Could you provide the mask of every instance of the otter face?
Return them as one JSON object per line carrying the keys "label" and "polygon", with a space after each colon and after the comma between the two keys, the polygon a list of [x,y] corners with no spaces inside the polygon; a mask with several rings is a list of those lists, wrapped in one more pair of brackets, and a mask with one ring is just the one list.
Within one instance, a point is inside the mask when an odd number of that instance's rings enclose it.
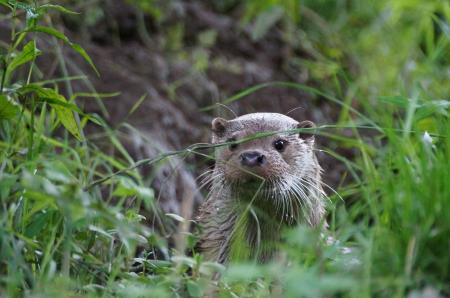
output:
{"label": "otter face", "polygon": [[213,144],[233,142],[227,146],[218,147],[216,154],[216,171],[219,171],[227,182],[246,182],[260,179],[272,181],[279,180],[285,180],[294,175],[299,178],[316,171],[317,167],[314,163],[315,159],[313,155],[314,136],[303,132],[299,133],[290,131],[299,128],[311,128],[315,125],[309,121],[299,122],[285,115],[273,113],[256,113],[245,115],[229,121],[221,118],[215,118],[212,122]]}

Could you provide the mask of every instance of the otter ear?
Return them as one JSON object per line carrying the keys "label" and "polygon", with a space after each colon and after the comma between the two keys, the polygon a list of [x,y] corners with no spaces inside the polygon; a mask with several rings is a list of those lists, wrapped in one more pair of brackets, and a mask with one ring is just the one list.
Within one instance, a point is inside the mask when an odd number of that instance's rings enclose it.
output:
{"label": "otter ear", "polygon": [[227,122],[228,121],[222,118],[214,118],[211,124],[212,128],[211,126],[212,131],[215,135],[220,137],[223,136],[226,130]]}
{"label": "otter ear", "polygon": [[314,123],[311,121],[310,121],[306,120],[308,121],[303,121],[297,124],[297,128],[301,129],[305,129],[304,131],[300,131],[299,133],[299,137],[305,140],[310,141],[314,141],[314,128],[316,127]]}

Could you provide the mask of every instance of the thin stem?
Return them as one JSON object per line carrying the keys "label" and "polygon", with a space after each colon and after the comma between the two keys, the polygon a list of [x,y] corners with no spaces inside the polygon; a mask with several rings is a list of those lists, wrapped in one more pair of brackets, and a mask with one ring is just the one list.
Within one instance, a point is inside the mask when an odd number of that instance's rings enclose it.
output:
{"label": "thin stem", "polygon": [[4,60],[2,61],[4,65],[3,67],[3,71],[2,76],[0,87],[0,94],[3,93],[3,90],[6,77],[7,67],[8,69],[8,64],[6,63],[6,59],[2,59]]}

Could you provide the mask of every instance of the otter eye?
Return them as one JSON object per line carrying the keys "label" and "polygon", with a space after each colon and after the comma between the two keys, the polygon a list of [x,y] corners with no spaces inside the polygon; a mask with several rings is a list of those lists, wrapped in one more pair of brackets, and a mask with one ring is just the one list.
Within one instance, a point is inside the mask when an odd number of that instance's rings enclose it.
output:
{"label": "otter eye", "polygon": [[[232,150],[236,149],[238,146],[238,144],[234,143],[233,144],[229,144],[229,149]],[[236,138],[231,138],[227,139],[227,142],[235,142],[236,140]]]}
{"label": "otter eye", "polygon": [[285,140],[279,139],[275,141],[274,141],[273,145],[276,150],[280,152],[283,151],[287,143],[287,141]]}

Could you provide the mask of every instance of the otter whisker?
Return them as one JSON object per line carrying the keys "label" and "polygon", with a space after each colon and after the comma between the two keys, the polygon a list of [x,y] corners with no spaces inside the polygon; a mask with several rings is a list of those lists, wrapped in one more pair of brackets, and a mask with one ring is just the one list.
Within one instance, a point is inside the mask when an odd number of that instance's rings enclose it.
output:
{"label": "otter whisker", "polygon": [[207,170],[199,175],[196,179],[196,181],[197,181],[204,178],[206,176],[211,175],[214,171],[214,169],[210,169],[208,170]]}
{"label": "otter whisker", "polygon": [[310,213],[312,208],[311,207],[312,203],[303,189],[303,186],[299,185],[296,183],[293,184],[291,191],[298,195],[295,196],[302,207],[301,206],[301,211],[304,217],[307,219],[308,223],[310,223]]}
{"label": "otter whisker", "polygon": [[320,187],[306,179],[302,178],[301,181],[301,183],[304,183],[313,188],[313,190],[317,191],[317,194],[320,196],[326,196],[325,192]]}
{"label": "otter whisker", "polygon": [[293,202],[293,201],[290,197],[286,196],[288,201],[289,201],[290,213],[289,215],[288,213],[288,222],[291,222],[292,221],[292,217],[294,213]]}
{"label": "otter whisker", "polygon": [[307,205],[308,206],[304,206],[308,208],[311,206],[310,198],[309,200],[308,196],[304,190],[304,185],[303,187],[302,183],[300,179],[298,182],[293,183],[292,188],[294,190],[299,194],[299,197],[303,203]]}
{"label": "otter whisker", "polygon": [[215,174],[217,175],[212,175],[209,177],[204,179],[199,186],[199,189],[197,190],[200,190],[209,185],[213,182],[217,180],[216,179],[220,178],[220,174]]}
{"label": "otter whisker", "polygon": [[286,207],[286,212],[283,212],[282,217],[283,220],[291,224],[294,220],[294,215],[296,214],[295,209],[299,209],[298,208],[294,208],[294,203],[297,204],[299,203],[299,199],[296,194],[292,192],[292,190],[288,181],[284,180],[283,180],[279,182],[282,186],[281,193],[280,191],[280,195],[282,198],[282,202]]}
{"label": "otter whisker", "polygon": [[300,206],[301,210],[303,210],[307,209],[305,205],[305,201],[304,196],[299,190],[297,187],[292,187],[289,191],[291,195],[291,198],[295,199],[297,201]]}
{"label": "otter whisker", "polygon": [[[293,205],[295,202],[296,206],[302,205],[301,198],[300,200],[298,193],[297,195],[293,189],[289,189],[287,192],[287,195],[292,205]],[[295,213],[293,209],[292,211],[292,216],[294,217],[295,215],[295,219],[293,217],[292,219],[292,221],[297,220],[297,217],[298,215],[296,211]],[[304,209],[300,207],[299,209],[297,206],[296,210],[301,209],[299,210],[303,210]]]}
{"label": "otter whisker", "polygon": [[[338,192],[333,188],[326,183],[322,181],[319,181],[321,185],[325,186],[327,188],[333,192],[340,200],[344,201],[344,200]],[[326,198],[329,200],[331,200],[328,197]]]}

